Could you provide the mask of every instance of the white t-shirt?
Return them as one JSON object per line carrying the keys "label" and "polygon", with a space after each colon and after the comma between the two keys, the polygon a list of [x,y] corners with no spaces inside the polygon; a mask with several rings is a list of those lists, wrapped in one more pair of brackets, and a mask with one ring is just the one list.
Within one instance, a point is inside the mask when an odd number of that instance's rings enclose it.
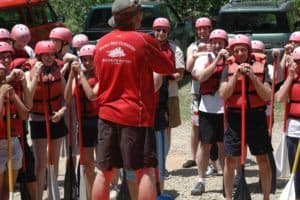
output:
{"label": "white t-shirt", "polygon": [[[222,98],[220,97],[219,92],[220,91],[216,91],[214,95],[209,95],[211,94],[206,95],[202,95],[199,107],[199,110],[203,112],[220,114],[224,113],[224,102]],[[206,52],[206,56],[201,56],[196,59],[194,69],[192,70],[202,70],[206,67],[209,62],[208,54]],[[214,60],[215,56],[212,52],[210,55],[211,55]]]}
{"label": "white t-shirt", "polygon": [[[191,94],[195,94],[199,95],[200,85],[199,81],[195,80],[192,79],[192,81]],[[190,44],[187,51],[188,52],[198,51],[198,47],[197,42],[194,42]]]}
{"label": "white t-shirt", "polygon": [[287,136],[292,137],[300,138],[300,121],[299,119],[289,118],[287,122]]}
{"label": "white t-shirt", "polygon": [[[176,69],[184,69],[185,64],[184,60],[184,56],[182,50],[175,44],[170,42],[170,46],[175,56],[175,65]],[[178,95],[178,84],[176,80],[169,80],[168,85],[168,96],[171,97],[177,97]]]}
{"label": "white t-shirt", "polygon": [[35,56],[35,52],[34,51],[30,46],[26,45],[24,48],[29,57],[30,58],[34,58]]}

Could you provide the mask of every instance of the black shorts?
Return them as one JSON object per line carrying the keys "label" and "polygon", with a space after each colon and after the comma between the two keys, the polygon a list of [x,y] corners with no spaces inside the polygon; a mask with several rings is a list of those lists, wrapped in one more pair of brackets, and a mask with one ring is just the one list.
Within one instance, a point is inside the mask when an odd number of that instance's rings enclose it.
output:
{"label": "black shorts", "polygon": [[[29,121],[30,128],[31,132],[31,138],[34,139],[46,139],[47,137],[46,129],[46,125],[45,121]],[[50,121],[50,125],[51,139],[57,139],[65,136],[66,134],[67,136],[67,129],[63,118],[59,122],[55,123],[54,123]]]}
{"label": "black shorts", "polygon": [[83,136],[83,147],[95,147],[97,143],[98,127],[98,119],[97,117],[95,118],[83,118],[82,122]]}
{"label": "black shorts", "polygon": [[199,138],[202,144],[213,144],[217,142],[223,142],[224,133],[223,114],[208,113],[199,111]]}
{"label": "black shorts", "polygon": [[118,124],[104,120],[99,119],[98,124],[98,141],[96,151],[96,167],[101,170],[110,170],[113,168],[124,168],[127,170],[135,170],[147,167],[157,167],[156,151],[155,134],[153,128],[127,126]]}
{"label": "black shorts", "polygon": [[[255,111],[251,112],[247,111],[246,114],[246,144],[248,144],[250,151],[252,155],[261,155],[266,154],[272,151],[271,141],[268,133],[268,129],[266,121],[266,116],[264,111]],[[232,112],[228,111],[227,114],[227,129],[224,136],[224,152],[225,156],[241,156],[241,112]]]}

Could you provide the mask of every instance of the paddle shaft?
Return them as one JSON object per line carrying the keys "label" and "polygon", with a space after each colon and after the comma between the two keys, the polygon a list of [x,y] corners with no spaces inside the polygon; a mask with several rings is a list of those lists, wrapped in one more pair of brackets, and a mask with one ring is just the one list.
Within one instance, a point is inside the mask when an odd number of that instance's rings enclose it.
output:
{"label": "paddle shaft", "polygon": [[274,104],[275,88],[277,75],[275,74],[277,74],[278,62],[278,57],[276,56],[274,57],[273,68],[273,76],[271,92],[271,100],[270,104],[271,108],[270,112],[269,125],[268,130],[269,128],[269,135],[272,136],[273,121],[274,113]]}
{"label": "paddle shaft", "polygon": [[292,174],[296,174],[296,173],[298,166],[300,158],[300,140],[299,138],[296,154],[295,159],[293,164],[292,173]]}
{"label": "paddle shaft", "polygon": [[80,153],[79,163],[82,165],[83,147],[83,142],[82,123],[81,113],[80,106],[79,85],[78,74],[76,73],[74,77],[75,77],[75,99],[76,109],[76,113],[78,124],[79,147]]}
{"label": "paddle shaft", "polygon": [[246,154],[246,145],[245,147],[246,141],[246,102],[246,80],[245,76],[242,76],[242,97],[241,114],[241,121],[242,119],[241,126],[241,164],[243,165],[245,164]]}
{"label": "paddle shaft", "polygon": [[42,87],[43,103],[43,107],[45,115],[46,132],[47,136],[48,154],[48,162],[51,166],[53,164],[52,153],[51,142],[51,138],[50,121],[49,112],[46,97],[46,87],[43,81],[42,75],[41,73],[40,80]]}
{"label": "paddle shaft", "polygon": [[9,189],[9,193],[12,193],[13,191],[13,179],[12,158],[12,154],[11,137],[11,119],[10,106],[10,102],[9,97],[6,103],[6,120],[7,134],[8,152],[8,164],[7,162],[8,168],[8,173]]}

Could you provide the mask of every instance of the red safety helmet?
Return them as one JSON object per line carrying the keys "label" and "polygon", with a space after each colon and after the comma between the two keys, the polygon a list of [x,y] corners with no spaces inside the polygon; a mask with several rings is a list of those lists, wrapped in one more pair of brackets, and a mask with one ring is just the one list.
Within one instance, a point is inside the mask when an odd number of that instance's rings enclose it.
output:
{"label": "red safety helmet", "polygon": [[31,40],[31,34],[29,29],[26,25],[22,24],[16,24],[16,26],[15,24],[11,30],[11,36],[14,41],[20,41],[26,44]]}
{"label": "red safety helmet", "polygon": [[226,31],[222,29],[216,29],[214,30],[210,33],[209,40],[216,39],[224,39],[226,42],[226,46],[228,42],[228,35]]}
{"label": "red safety helmet", "polygon": [[292,54],[292,58],[295,60],[300,60],[300,47],[296,47],[298,48],[295,48]]}
{"label": "red safety helmet", "polygon": [[39,41],[35,46],[35,51],[36,55],[47,54],[54,54],[56,53],[56,49],[55,45],[52,41],[48,40],[42,40],[44,41]]}
{"label": "red safety helmet", "polygon": [[14,52],[14,51],[11,45],[6,42],[0,42],[0,53],[7,52],[9,52],[13,54]]}
{"label": "red safety helmet", "polygon": [[72,33],[68,28],[62,27],[57,27],[53,29],[52,29],[49,35],[49,38],[52,39],[58,39],[63,41],[68,44],[72,42]]}
{"label": "red safety helmet", "polygon": [[293,32],[290,36],[289,41],[291,42],[295,41],[293,42],[300,42],[300,31],[297,31]]}
{"label": "red safety helmet", "polygon": [[252,42],[251,40],[251,44],[252,50],[258,50],[264,52],[265,50],[265,44],[261,41],[257,40],[253,40]]}
{"label": "red safety helmet", "polygon": [[164,27],[169,29],[170,27],[170,23],[168,19],[167,18],[159,17],[161,18],[156,18],[153,23],[152,27],[153,29],[159,27]]}
{"label": "red safety helmet", "polygon": [[4,28],[0,28],[0,39],[4,39],[4,40],[8,39],[11,40],[12,39],[11,36],[10,32],[6,29]]}
{"label": "red safety helmet", "polygon": [[74,36],[72,40],[72,47],[76,48],[80,48],[85,45],[89,43],[89,41],[88,37],[84,34],[78,34]]}
{"label": "red safety helmet", "polygon": [[85,45],[80,49],[79,54],[80,57],[85,56],[94,56],[94,54],[96,47],[95,45]]}
{"label": "red safety helmet", "polygon": [[195,23],[195,28],[204,27],[210,27],[210,28],[212,27],[212,23],[210,19],[206,17],[201,17],[197,19]]}
{"label": "red safety helmet", "polygon": [[251,41],[249,37],[245,35],[241,34],[236,35],[231,41],[231,45],[230,47],[232,50],[234,46],[239,44],[243,44],[248,46],[249,49],[251,49]]}

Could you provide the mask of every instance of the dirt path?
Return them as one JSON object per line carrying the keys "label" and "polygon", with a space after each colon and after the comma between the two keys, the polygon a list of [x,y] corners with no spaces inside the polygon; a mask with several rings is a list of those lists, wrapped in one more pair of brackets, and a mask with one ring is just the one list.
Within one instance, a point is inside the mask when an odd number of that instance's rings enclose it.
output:
{"label": "dirt path", "polygon": [[[189,143],[191,127],[189,122],[186,122],[179,127],[173,130],[172,137],[172,142],[170,152],[168,156],[167,163],[167,168],[170,174],[170,175],[166,181],[166,192],[170,194],[175,197],[179,200],[192,200],[196,199],[211,200],[219,200],[223,199],[222,194],[222,181],[223,177],[221,173],[216,177],[208,178],[206,181],[206,192],[201,196],[191,196],[190,193],[197,181],[197,168],[195,167],[188,169],[183,169],[182,164],[187,158],[188,160],[190,154]],[[246,172],[246,180],[248,184],[249,189],[251,192],[251,197],[258,200],[262,199],[258,182],[258,170],[257,166],[255,162],[255,158],[250,155],[249,154],[245,168]],[[272,141],[274,149],[276,149],[281,139],[281,124],[277,123],[274,126],[274,130],[273,137]],[[288,181],[285,179],[278,179],[276,193],[271,195],[271,200],[279,199],[280,193]]]}

